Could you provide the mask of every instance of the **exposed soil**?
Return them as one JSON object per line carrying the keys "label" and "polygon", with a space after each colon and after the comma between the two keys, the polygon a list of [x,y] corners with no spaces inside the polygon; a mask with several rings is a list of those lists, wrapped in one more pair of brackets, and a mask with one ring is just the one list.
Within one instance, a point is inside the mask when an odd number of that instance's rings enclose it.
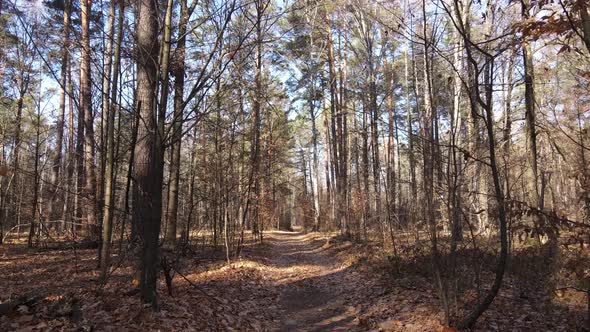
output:
{"label": "exposed soil", "polygon": [[295,233],[280,233],[276,232],[269,240],[272,246],[270,264],[283,268],[280,273],[275,275],[275,283],[280,291],[279,304],[281,312],[281,318],[277,331],[351,331],[358,330],[358,320],[354,321],[357,313],[354,306],[349,305],[350,299],[347,295],[357,291],[357,283],[348,283],[347,279],[354,277],[352,271],[346,270],[349,266],[330,254],[326,249],[329,245],[327,238],[321,238]]}

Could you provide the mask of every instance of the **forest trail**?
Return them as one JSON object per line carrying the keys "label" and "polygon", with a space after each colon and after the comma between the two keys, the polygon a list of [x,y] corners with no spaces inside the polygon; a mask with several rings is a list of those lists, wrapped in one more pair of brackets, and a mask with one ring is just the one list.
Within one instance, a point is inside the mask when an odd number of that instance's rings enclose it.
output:
{"label": "forest trail", "polygon": [[281,315],[275,331],[349,331],[358,329],[357,313],[355,307],[349,304],[351,295],[359,291],[356,283],[347,281],[351,278],[358,278],[357,273],[352,271],[349,264],[341,261],[329,251],[330,247],[328,238],[321,238],[313,234],[304,234],[296,232],[274,232],[267,235],[266,241],[270,244],[269,257],[269,264],[278,268],[276,274],[271,277],[279,292],[278,305]]}
{"label": "forest trail", "polygon": [[[427,267],[426,255],[422,261],[411,261],[417,266],[422,266],[424,270],[411,270],[408,265],[402,266],[404,273],[392,274],[390,261],[378,256],[378,247],[349,241],[329,234],[271,231],[266,234],[262,245],[250,238],[241,258],[228,265],[224,259],[224,252],[214,248],[198,247],[180,262],[173,283],[173,294],[169,296],[163,277],[157,284],[161,299],[159,311],[153,311],[150,305],[143,304],[138,297],[127,293],[134,270],[134,265],[123,265],[114,271],[109,282],[100,292],[96,291],[97,279],[95,249],[65,250],[40,250],[33,252],[16,247],[3,247],[0,253],[0,270],[4,271],[0,285],[0,301],[4,302],[28,294],[41,295],[36,303],[20,306],[13,314],[0,316],[0,331],[26,330],[169,331],[399,331],[409,332],[441,331],[443,318],[436,292],[423,272]],[[475,329],[479,331],[573,331],[585,311],[585,302],[574,308],[556,305],[547,310],[537,304],[542,302],[542,295],[529,292],[531,298],[523,299],[520,295],[521,287],[515,287],[515,282],[509,279],[507,285]]]}

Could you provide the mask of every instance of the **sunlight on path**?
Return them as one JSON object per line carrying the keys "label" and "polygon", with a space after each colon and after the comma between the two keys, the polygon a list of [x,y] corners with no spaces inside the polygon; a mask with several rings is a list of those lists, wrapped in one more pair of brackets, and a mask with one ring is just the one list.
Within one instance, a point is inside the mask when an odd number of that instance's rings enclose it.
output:
{"label": "sunlight on path", "polygon": [[348,305],[346,295],[355,292],[355,283],[350,283],[345,280],[353,276],[349,270],[350,265],[342,262],[329,252],[331,246],[328,242],[327,237],[316,234],[305,234],[294,232],[274,232],[267,235],[267,240],[271,245],[269,252],[269,266],[273,268],[274,275],[272,277],[276,286],[280,290],[279,305],[281,313],[279,326],[276,327],[275,331],[349,331],[358,329],[355,307]]}

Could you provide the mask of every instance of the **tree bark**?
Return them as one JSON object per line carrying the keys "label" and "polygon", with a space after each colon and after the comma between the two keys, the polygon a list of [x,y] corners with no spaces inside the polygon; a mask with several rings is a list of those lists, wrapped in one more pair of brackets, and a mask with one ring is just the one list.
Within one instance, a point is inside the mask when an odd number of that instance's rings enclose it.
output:
{"label": "tree bark", "polygon": [[67,82],[68,76],[67,74],[69,62],[69,46],[70,48],[69,36],[71,12],[71,0],[65,0],[64,6],[62,39],[60,88],[59,111],[56,123],[56,139],[55,156],[54,154],[50,183],[51,181],[51,194],[49,204],[48,218],[51,219],[57,198],[57,192],[62,159],[64,128],[65,111],[66,107],[67,87]]}
{"label": "tree bark", "polygon": [[37,225],[40,221],[38,219],[39,215],[38,211],[39,197],[39,186],[41,177],[39,173],[40,150],[41,140],[40,135],[41,137],[41,104],[39,99],[37,110],[36,119],[35,143],[35,147],[33,177],[33,194],[31,203],[32,213],[32,217],[29,229],[28,242],[28,248],[33,248],[33,240],[37,229]]}
{"label": "tree bark", "polygon": [[91,70],[90,66],[91,62],[90,33],[90,24],[92,0],[81,0],[82,49],[81,53],[80,74],[80,113],[84,113],[83,119],[84,133],[84,162],[85,178],[83,182],[85,186],[83,191],[85,204],[86,218],[87,223],[90,228],[92,237],[97,238],[97,228],[96,211],[97,207],[96,196],[96,176],[94,164],[95,152],[95,147],[91,93]]}
{"label": "tree bark", "polygon": [[132,220],[138,231],[140,248],[139,265],[140,278],[139,282],[142,300],[157,307],[157,298],[156,285],[159,268],[159,260],[158,239],[160,231],[162,203],[162,191],[163,172],[161,162],[161,139],[158,132],[156,94],[158,79],[158,57],[159,53],[157,8],[158,4],[156,0],[141,0],[137,2],[136,35],[137,93],[137,108],[139,119],[138,131],[133,169],[133,177],[135,181],[133,193],[133,211]]}
{"label": "tree bark", "polygon": [[330,143],[331,147],[330,152],[331,166],[331,170],[334,179],[333,184],[334,188],[333,199],[334,203],[332,207],[335,212],[332,219],[338,219],[338,223],[341,225],[342,217],[341,219],[342,206],[341,202],[342,190],[341,170],[340,165],[341,146],[340,142],[342,134],[342,122],[340,112],[340,106],[338,102],[337,79],[334,54],[334,44],[332,38],[331,22],[326,9],[324,12],[324,19],[326,38],[326,59],[328,67],[329,79],[330,105]]}
{"label": "tree bark", "polygon": [[175,53],[174,61],[172,69],[175,80],[174,83],[174,112],[171,149],[170,180],[168,197],[166,241],[169,245],[174,246],[176,242],[177,225],[178,197],[180,173],[181,141],[183,118],[183,106],[184,86],[185,64],[186,25],[188,21],[187,0],[180,0],[181,7],[178,31],[179,36]]}
{"label": "tree bark", "polygon": [[[409,206],[410,218],[413,219],[415,203],[417,198],[416,173],[415,168],[416,170],[414,151],[413,121],[412,116],[412,107],[410,101],[410,94],[409,65],[408,52],[407,49],[404,53],[405,75],[405,82],[404,86],[405,92],[406,120],[408,148],[408,155],[410,179],[410,197]],[[410,222],[413,220],[407,220]]]}
{"label": "tree bark", "polygon": [[73,87],[71,76],[71,59],[69,59],[67,66],[67,73],[68,107],[69,111],[68,120],[68,141],[67,164],[67,175],[66,184],[67,186],[66,197],[64,201],[64,208],[62,213],[64,222],[63,224],[64,230],[68,222],[70,222],[74,216],[77,216],[77,211],[71,211],[75,210],[73,193],[75,193],[74,180],[75,165],[77,159],[74,135],[75,131],[74,118]]}
{"label": "tree bark", "polygon": [[511,139],[512,119],[511,113],[512,111],[512,94],[514,86],[513,81],[514,64],[516,55],[516,52],[512,52],[509,58],[507,69],[507,87],[505,103],[504,118],[504,127],[502,139],[503,143],[504,170],[504,192],[508,198],[510,194],[510,175],[508,167],[508,163],[510,156]]}
{"label": "tree bark", "polygon": [[262,91],[262,54],[263,50],[262,31],[262,17],[268,4],[263,2],[263,0],[255,0],[256,20],[255,26],[256,34],[256,45],[255,64],[254,87],[253,114],[253,122],[252,145],[250,153],[251,173],[251,184],[253,188],[254,198],[254,203],[252,211],[252,230],[255,235],[259,235],[260,229],[260,197],[261,193],[260,176],[260,142],[261,118],[262,100],[263,96]]}
{"label": "tree bark", "polygon": [[435,138],[433,124],[435,120],[436,113],[432,101],[432,79],[430,51],[432,41],[430,39],[428,35],[426,9],[426,4],[424,0],[422,2],[422,16],[424,21],[423,25],[422,34],[424,42],[423,56],[424,66],[424,110],[422,116],[423,142],[423,180],[425,204],[425,220],[429,227],[432,250],[432,260],[436,283],[445,313],[445,320],[448,325],[450,318],[447,294],[447,285],[442,273],[442,264],[438,244],[436,212],[436,204],[434,196],[434,178],[435,174],[434,170],[436,158]]}
{"label": "tree bark", "polygon": [[[508,257],[507,217],[504,194],[501,186],[499,169],[497,165],[495,136],[493,126],[493,86],[494,58],[488,54],[482,54],[485,60],[484,69],[487,73],[485,76],[485,95],[483,99],[480,95],[480,86],[478,76],[470,76],[474,73],[478,72],[478,63],[472,49],[473,42],[466,28],[468,23],[459,20],[458,27],[464,43],[468,61],[470,68],[469,93],[471,102],[476,103],[483,108],[484,112],[488,145],[489,161],[493,183],[495,201],[497,205],[497,212],[500,231],[500,254],[497,265],[495,269],[495,277],[492,286],[482,301],[474,308],[472,312],[460,321],[457,325],[457,329],[465,329],[473,327],[480,316],[490,306],[501,287]],[[460,13],[460,0],[454,0],[454,11]],[[476,106],[472,104],[472,110]]]}
{"label": "tree bark", "polygon": [[381,216],[381,178],[380,180],[381,172],[380,160],[379,143],[379,128],[378,124],[379,120],[379,109],[377,103],[377,89],[375,67],[373,60],[373,51],[371,46],[369,46],[368,51],[369,57],[368,61],[369,73],[369,86],[370,106],[371,122],[370,120],[371,132],[371,141],[373,165],[373,184],[375,196],[374,198],[375,208],[375,223],[379,226],[380,230],[382,228],[380,214]]}
{"label": "tree bark", "polygon": [[105,175],[105,187],[102,228],[101,257],[101,277],[103,281],[106,280],[108,270],[110,262],[111,242],[113,223],[113,216],[115,200],[115,173],[115,141],[114,137],[115,127],[115,114],[119,104],[117,99],[119,71],[121,56],[121,45],[123,32],[124,18],[124,1],[119,1],[119,12],[117,28],[117,38],[115,43],[111,97],[112,103],[109,104],[107,123],[107,135]]}

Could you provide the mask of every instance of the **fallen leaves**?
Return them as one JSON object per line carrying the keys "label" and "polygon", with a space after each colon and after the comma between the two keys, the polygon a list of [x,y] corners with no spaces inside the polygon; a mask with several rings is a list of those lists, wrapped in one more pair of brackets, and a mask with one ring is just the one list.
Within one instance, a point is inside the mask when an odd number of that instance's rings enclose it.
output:
{"label": "fallen leaves", "polygon": [[[174,296],[167,296],[164,281],[159,284],[161,311],[153,312],[150,306],[143,305],[137,295],[127,295],[134,272],[131,262],[118,268],[104,288],[98,287],[93,250],[78,250],[75,258],[70,251],[49,251],[35,254],[14,251],[0,253],[0,267],[5,272],[5,282],[0,283],[0,301],[6,301],[31,291],[48,294],[35,303],[17,305],[12,314],[0,316],[0,330],[21,331],[230,331],[263,331],[291,329],[304,329],[314,326],[327,330],[366,331],[422,331],[455,332],[452,328],[440,325],[444,318],[430,279],[419,271],[395,275],[389,267],[391,263],[378,247],[363,246],[317,234],[299,235],[286,233],[267,236],[267,245],[246,247],[243,258],[227,266],[222,255],[215,259],[215,253],[202,253],[208,259],[191,257],[183,260],[181,272],[188,279],[174,278]],[[565,331],[576,329],[569,309],[542,306],[534,293],[527,299],[522,299],[513,279],[508,274],[506,284],[492,306],[479,321],[475,329],[495,331],[528,331],[542,330]],[[477,294],[467,292],[460,305],[472,302]],[[559,300],[565,303],[571,296],[567,291]]]}

